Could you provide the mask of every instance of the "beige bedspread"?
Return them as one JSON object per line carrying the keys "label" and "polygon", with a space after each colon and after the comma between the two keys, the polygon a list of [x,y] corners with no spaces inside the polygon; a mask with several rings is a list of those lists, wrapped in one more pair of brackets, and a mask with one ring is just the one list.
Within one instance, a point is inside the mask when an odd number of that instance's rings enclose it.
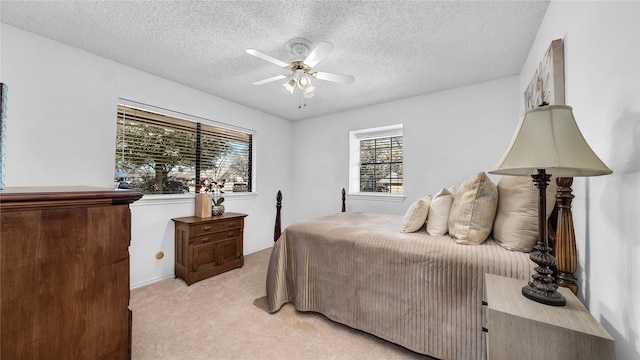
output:
{"label": "beige bedspread", "polygon": [[443,359],[483,359],[486,355],[482,304],[485,272],[528,280],[533,264],[525,253],[507,251],[490,239],[481,246],[459,245],[447,236],[430,236],[424,231],[406,234],[399,232],[403,216],[365,213],[341,213],[317,219],[298,223],[288,226],[276,244],[271,255],[266,284],[267,297],[255,300],[256,305],[271,313],[277,311],[284,303],[292,302],[297,310],[318,312],[335,321],[372,334],[420,353]]}

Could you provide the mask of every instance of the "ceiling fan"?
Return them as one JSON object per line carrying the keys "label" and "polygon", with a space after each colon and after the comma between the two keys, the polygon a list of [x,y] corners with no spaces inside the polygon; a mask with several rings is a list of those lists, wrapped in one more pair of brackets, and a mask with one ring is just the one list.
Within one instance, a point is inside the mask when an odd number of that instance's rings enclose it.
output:
{"label": "ceiling fan", "polygon": [[[252,48],[246,50],[247,53],[291,71],[289,74],[279,75],[258,81],[252,83],[255,85],[260,85],[283,79],[287,79],[283,84],[286,90],[293,94],[296,88],[300,89],[304,98],[311,98],[315,96],[313,92],[315,88],[312,83],[311,78],[328,81],[348,84],[354,81],[354,76],[323,72],[312,71],[312,67],[316,65],[325,57],[332,52],[334,48],[332,44],[325,41],[321,42],[310,52],[311,46],[311,42],[305,39],[300,38],[296,38],[288,41],[287,46],[296,57],[296,59],[290,63],[285,62]],[[304,57],[304,61],[299,59]]]}

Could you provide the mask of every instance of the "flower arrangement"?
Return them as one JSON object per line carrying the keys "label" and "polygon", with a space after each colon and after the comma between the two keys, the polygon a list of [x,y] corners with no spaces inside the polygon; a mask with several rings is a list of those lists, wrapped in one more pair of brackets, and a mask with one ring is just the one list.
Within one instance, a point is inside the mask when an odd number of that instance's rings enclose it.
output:
{"label": "flower arrangement", "polygon": [[212,180],[204,179],[206,180],[201,180],[201,185],[205,192],[210,194],[209,195],[212,199],[214,206],[221,206],[225,199],[222,195],[224,192],[221,190],[224,186],[224,181],[217,182]]}

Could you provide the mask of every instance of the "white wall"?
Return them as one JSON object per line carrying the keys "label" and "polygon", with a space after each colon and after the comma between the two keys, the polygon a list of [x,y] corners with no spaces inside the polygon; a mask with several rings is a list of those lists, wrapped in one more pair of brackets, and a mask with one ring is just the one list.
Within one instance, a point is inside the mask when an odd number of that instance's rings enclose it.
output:
{"label": "white wall", "polygon": [[295,220],[324,215],[340,211],[340,192],[343,187],[348,190],[349,172],[349,131],[402,123],[404,127],[404,188],[405,200],[401,202],[356,199],[352,197],[347,198],[347,210],[403,214],[412,202],[428,194],[434,194],[443,187],[457,186],[473,174],[490,169],[500,158],[507,147],[517,124],[519,110],[518,79],[516,76],[436,93],[395,101],[298,122],[294,123],[293,195],[284,194],[283,213],[291,208],[296,209]]}
{"label": "white wall", "polygon": [[523,92],[551,41],[560,38],[564,39],[565,83],[566,104],[574,107],[574,115],[585,138],[595,152],[615,172],[610,176],[587,178],[575,178],[574,183],[574,218],[579,260],[578,278],[580,287],[579,296],[592,313],[615,339],[617,359],[640,359],[640,239],[640,71],[640,2],[617,2],[609,1],[579,2],[552,1],[521,73],[519,94]]}
{"label": "white wall", "polygon": [[[241,127],[255,130],[256,195],[247,197],[227,197],[225,204],[227,211],[247,213],[244,249],[245,254],[271,246],[275,211],[275,196],[278,188],[286,192],[290,189],[292,126],[290,122],[207,94],[1,23],[1,57],[0,80],[8,85],[6,156],[6,186],[49,186],[80,185],[113,187],[113,180],[116,124],[115,119],[118,98],[124,98]],[[173,225],[170,218],[194,215],[194,200],[192,196],[171,201],[143,199],[132,205],[131,281],[133,286],[173,275]],[[154,255],[161,250],[166,256],[158,261]],[[284,215],[284,225],[288,222]]]}

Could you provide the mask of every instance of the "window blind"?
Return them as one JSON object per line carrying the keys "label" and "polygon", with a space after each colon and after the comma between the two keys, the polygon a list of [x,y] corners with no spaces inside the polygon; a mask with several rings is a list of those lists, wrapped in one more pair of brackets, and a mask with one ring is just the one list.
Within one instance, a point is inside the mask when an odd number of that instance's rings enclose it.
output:
{"label": "window blind", "polygon": [[403,190],[403,136],[394,136],[392,137],[374,138],[370,139],[360,140],[360,192],[379,192],[397,194],[401,194]]}
{"label": "window blind", "polygon": [[115,176],[116,185],[121,188],[130,188],[146,194],[169,194],[194,192],[199,189],[200,180],[206,179],[224,184],[223,192],[244,192],[251,191],[252,134],[187,120],[125,105],[118,105],[117,122]]}

